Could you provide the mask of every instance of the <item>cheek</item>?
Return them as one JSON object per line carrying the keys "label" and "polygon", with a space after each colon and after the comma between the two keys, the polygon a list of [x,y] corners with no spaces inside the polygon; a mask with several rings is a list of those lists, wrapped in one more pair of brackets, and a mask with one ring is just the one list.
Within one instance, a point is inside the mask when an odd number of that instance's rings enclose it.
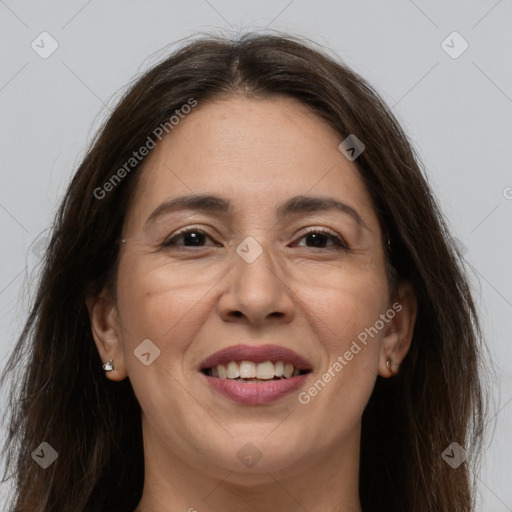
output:
{"label": "cheek", "polygon": [[316,378],[323,381],[306,390],[309,396],[304,396],[303,403],[311,399],[319,411],[336,411],[352,417],[352,421],[356,421],[370,397],[377,376],[380,351],[380,341],[385,331],[374,326],[381,327],[380,315],[386,313],[387,303],[387,281],[379,272],[370,272],[333,281],[329,287],[316,288],[311,286],[303,290],[301,295],[304,305],[304,313],[314,326],[326,356],[322,358],[322,366]]}
{"label": "cheek", "polygon": [[195,277],[185,270],[173,268],[168,264],[149,264],[149,258],[131,258],[119,266],[118,285],[118,307],[124,342],[128,356],[144,339],[150,339],[161,351],[161,362],[166,359],[178,361],[175,357],[170,356],[184,351],[200,327],[204,308],[201,301],[206,301],[205,294],[212,288],[213,276],[203,272],[197,273]]}
{"label": "cheek", "polygon": [[[149,265],[149,259],[141,258],[129,258],[119,266],[118,283],[118,305],[125,359],[130,380],[141,407],[149,418],[158,419],[170,406],[174,411],[173,424],[177,430],[187,423],[188,412],[179,408],[176,404],[189,402],[190,397],[183,384],[183,365],[184,355],[192,344],[205,319],[206,292],[211,286],[211,279],[204,278],[186,279],[184,274],[165,265]],[[150,353],[147,366],[142,358],[138,358],[144,353]]]}
{"label": "cheek", "polygon": [[[380,313],[378,302],[369,302],[362,297],[357,302],[354,296],[339,299],[335,307],[326,303],[325,312],[318,310],[318,325],[327,333],[322,342],[326,354],[322,366],[298,396],[298,400],[301,405],[302,428],[316,432],[321,424],[321,438],[318,445],[328,450],[332,448],[332,443],[351,432],[359,423],[372,393],[377,379],[380,348],[379,335],[372,338],[366,335],[365,329],[374,324]],[[322,327],[324,324],[328,329]]]}
{"label": "cheek", "polygon": [[312,322],[317,318],[316,323],[323,325],[334,348],[342,349],[345,343],[375,323],[381,313],[384,313],[387,306],[387,299],[388,289],[386,277],[376,268],[364,273],[332,275],[328,284],[318,285],[318,282],[313,280],[308,283],[302,283],[299,295],[304,306],[304,314],[310,317]]}

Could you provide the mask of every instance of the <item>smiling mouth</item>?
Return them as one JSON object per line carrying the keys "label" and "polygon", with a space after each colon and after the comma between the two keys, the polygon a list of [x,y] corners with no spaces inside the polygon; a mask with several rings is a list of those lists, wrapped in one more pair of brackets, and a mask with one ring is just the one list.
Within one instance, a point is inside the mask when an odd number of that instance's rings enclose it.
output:
{"label": "smiling mouth", "polygon": [[292,364],[284,361],[267,361],[258,363],[244,360],[245,361],[231,361],[201,370],[206,376],[221,379],[227,379],[240,382],[253,383],[263,383],[275,380],[284,380],[293,378],[310,372],[311,371],[297,368]]}

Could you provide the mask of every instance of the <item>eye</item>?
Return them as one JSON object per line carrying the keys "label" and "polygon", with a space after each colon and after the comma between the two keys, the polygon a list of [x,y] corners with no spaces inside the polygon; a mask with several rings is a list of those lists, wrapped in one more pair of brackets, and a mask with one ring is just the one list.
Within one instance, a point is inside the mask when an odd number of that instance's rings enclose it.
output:
{"label": "eye", "polygon": [[[299,240],[306,239],[312,244],[307,246],[312,248],[342,250],[349,250],[349,247],[342,238],[337,235],[333,232],[322,229],[313,228],[302,234]],[[326,243],[331,240],[332,244],[326,247]]]}
{"label": "eye", "polygon": [[[204,243],[206,239],[214,240],[205,232],[197,228],[188,228],[174,234],[171,238],[167,239],[162,245],[162,247],[176,246],[191,247],[204,247]],[[182,244],[176,243],[181,240],[184,242]],[[221,244],[213,244],[218,246]]]}
{"label": "eye", "polygon": [[[306,239],[306,243],[308,248],[343,250],[349,250],[348,246],[343,239],[333,232],[328,231],[324,229],[312,228],[301,235],[299,240]],[[162,244],[162,247],[194,247],[203,248],[207,239],[213,241],[213,238],[204,231],[197,228],[187,228],[174,234]],[[213,245],[218,247],[222,244],[214,243]]]}

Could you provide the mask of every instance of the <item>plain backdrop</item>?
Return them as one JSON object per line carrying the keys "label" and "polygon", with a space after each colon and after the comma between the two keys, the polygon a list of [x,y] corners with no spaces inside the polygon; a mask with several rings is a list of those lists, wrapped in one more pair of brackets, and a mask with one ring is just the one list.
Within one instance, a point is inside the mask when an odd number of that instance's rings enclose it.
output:
{"label": "plain backdrop", "polygon": [[[1,114],[0,211],[1,258],[0,275],[0,366],[4,365],[25,320],[32,290],[27,282],[45,243],[45,232],[92,136],[129,81],[165,55],[175,41],[198,32],[237,33],[250,30],[273,29],[307,37],[330,49],[375,87],[392,109],[420,155],[437,198],[464,255],[497,375],[492,381],[494,436],[488,440],[484,467],[479,477],[479,510],[486,512],[512,512],[512,370],[512,347],[510,321],[512,314],[512,229],[512,156],[511,152],[512,104],[512,0],[453,1],[397,0],[390,1],[230,0],[150,1],[51,0],[47,1],[0,0],[0,110]],[[0,493],[7,493],[7,484],[1,485]]]}

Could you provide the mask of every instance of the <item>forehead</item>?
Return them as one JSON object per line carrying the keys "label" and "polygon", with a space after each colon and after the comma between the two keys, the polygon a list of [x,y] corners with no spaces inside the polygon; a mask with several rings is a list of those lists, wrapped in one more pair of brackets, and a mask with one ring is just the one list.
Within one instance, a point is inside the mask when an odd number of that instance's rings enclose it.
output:
{"label": "forehead", "polygon": [[165,200],[185,194],[211,194],[226,197],[239,209],[250,205],[259,213],[275,208],[289,197],[300,195],[318,195],[335,197],[356,208],[373,232],[377,222],[369,195],[360,177],[357,167],[338,150],[342,138],[323,120],[298,101],[288,97],[254,98],[231,97],[211,102],[201,103],[162,140],[148,157],[127,221],[135,223],[143,222],[155,207]]}

